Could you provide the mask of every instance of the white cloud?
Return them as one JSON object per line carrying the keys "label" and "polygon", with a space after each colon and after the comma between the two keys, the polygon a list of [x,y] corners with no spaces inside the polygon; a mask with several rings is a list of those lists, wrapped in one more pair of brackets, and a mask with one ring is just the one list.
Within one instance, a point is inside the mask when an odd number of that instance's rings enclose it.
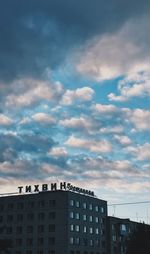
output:
{"label": "white cloud", "polygon": [[[150,21],[146,19],[148,17],[144,16],[146,17],[136,20],[131,20],[124,25],[120,30],[115,33],[111,34],[105,34],[101,37],[97,37],[93,40],[89,42],[82,50],[79,55],[79,60],[77,66],[77,70],[82,74],[89,76],[98,81],[113,79],[123,75],[126,75],[130,73],[135,73],[141,71],[149,70],[149,65],[150,61],[147,54],[149,47],[149,28],[146,24]],[[143,46],[143,41],[147,44]]]}
{"label": "white cloud", "polygon": [[43,100],[47,101],[54,100],[61,96],[63,92],[63,88],[61,83],[59,82],[51,83],[46,81],[42,81],[30,79],[21,79],[23,80],[18,80],[14,81],[11,85],[12,88],[13,86],[13,92],[10,94],[6,96],[6,101],[5,103],[7,107],[22,107],[29,106]]}
{"label": "white cloud", "polygon": [[114,135],[115,140],[119,142],[121,145],[126,146],[130,145],[132,143],[131,139],[127,136],[123,135]]}
{"label": "white cloud", "polygon": [[150,70],[149,72],[135,73],[128,75],[122,80],[119,82],[118,87],[118,88],[120,95],[115,95],[114,93],[110,93],[108,96],[109,100],[112,101],[126,101],[132,98],[133,97],[146,97],[150,96]]}
{"label": "white cloud", "polygon": [[67,151],[65,147],[53,147],[48,153],[48,155],[56,157],[66,157],[68,155]]}
{"label": "white cloud", "polygon": [[56,122],[55,118],[45,113],[37,113],[33,115],[32,114],[32,118],[33,120],[42,124],[42,123],[47,124],[55,124]]}
{"label": "white cloud", "polygon": [[81,87],[83,88],[79,88],[75,90],[67,90],[63,96],[61,102],[61,104],[68,105],[70,105],[77,101],[83,102],[82,101],[86,102],[87,101],[91,101],[95,93],[93,89],[89,87]]}
{"label": "white cloud", "polygon": [[148,110],[140,109],[137,109],[133,110],[128,110],[127,115],[128,118],[129,116],[129,120],[134,124],[135,128],[142,131],[146,130],[150,130],[150,111]]}
{"label": "white cloud", "polygon": [[131,153],[135,156],[136,156],[136,159],[141,161],[146,160],[150,160],[150,143],[145,143],[145,144],[140,146],[140,145],[136,147],[132,147],[132,146],[127,148],[127,151]]}
{"label": "white cloud", "polygon": [[111,126],[111,128],[109,127],[100,128],[99,132],[100,130],[100,133],[108,134],[106,133],[122,133],[124,131],[124,127],[120,125],[116,126]]}
{"label": "white cloud", "polygon": [[91,152],[100,153],[106,153],[111,151],[112,149],[111,143],[105,140],[99,140],[101,141],[95,140],[89,140],[85,139],[77,138],[73,136],[72,136],[64,143],[67,145],[75,148],[79,148],[91,151]]}
{"label": "white cloud", "polygon": [[0,114],[0,125],[3,126],[8,126],[12,124],[13,122],[13,120],[5,115],[4,114]]}
{"label": "white cloud", "polygon": [[67,128],[72,128],[81,130],[83,129],[89,131],[87,132],[92,132],[92,129],[94,132],[95,126],[94,127],[93,123],[89,118],[85,117],[82,117],[82,116],[78,118],[73,117],[69,119],[60,120],[59,122],[60,124],[61,125]]}
{"label": "white cloud", "polygon": [[107,105],[101,104],[94,104],[96,105],[92,106],[92,109],[101,114],[112,113],[114,113],[118,111],[117,107],[111,104]]}

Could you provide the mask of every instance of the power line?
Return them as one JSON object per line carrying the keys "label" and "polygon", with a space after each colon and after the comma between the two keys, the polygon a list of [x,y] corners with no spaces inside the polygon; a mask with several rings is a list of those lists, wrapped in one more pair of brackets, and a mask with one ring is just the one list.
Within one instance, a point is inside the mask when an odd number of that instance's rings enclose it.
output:
{"label": "power line", "polygon": [[109,204],[107,205],[110,206],[117,206],[126,205],[130,205],[139,204],[150,203],[150,201],[143,201],[139,202],[133,202],[123,203]]}

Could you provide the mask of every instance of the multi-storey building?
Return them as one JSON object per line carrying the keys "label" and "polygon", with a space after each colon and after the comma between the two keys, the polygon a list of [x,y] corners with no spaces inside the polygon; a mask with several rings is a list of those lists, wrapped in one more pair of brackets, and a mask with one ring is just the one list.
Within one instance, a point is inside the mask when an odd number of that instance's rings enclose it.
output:
{"label": "multi-storey building", "polygon": [[126,254],[127,242],[129,240],[131,235],[135,232],[138,226],[141,225],[142,227],[142,223],[135,222],[128,219],[124,219],[115,217],[108,216],[107,219],[107,244],[108,242],[107,249],[107,253],[110,254]]}
{"label": "multi-storey building", "polygon": [[0,241],[7,241],[11,244],[8,248],[10,254],[106,254],[106,229],[107,207],[107,202],[94,196],[93,192],[74,187],[70,188],[66,183],[60,185],[60,189],[56,189],[56,184],[53,184],[51,190],[47,190],[47,185],[43,185],[43,191],[38,191],[39,186],[35,186],[35,193],[29,193],[32,191],[31,186],[26,186],[24,194],[23,187],[19,187],[19,194],[15,195],[7,195],[0,198]]}

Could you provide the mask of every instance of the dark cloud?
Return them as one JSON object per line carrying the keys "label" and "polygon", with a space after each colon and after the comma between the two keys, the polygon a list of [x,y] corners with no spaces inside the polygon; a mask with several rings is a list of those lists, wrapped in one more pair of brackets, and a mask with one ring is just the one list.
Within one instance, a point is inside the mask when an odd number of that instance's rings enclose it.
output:
{"label": "dark cloud", "polygon": [[0,5],[0,80],[10,81],[13,79],[28,76],[41,78],[44,74],[45,69],[49,67],[54,68],[58,66],[65,58],[70,51],[71,48],[81,44],[81,43],[95,35],[113,31],[117,29],[129,18],[140,15],[149,9],[150,5],[148,0],[139,1],[131,0],[122,1],[118,0],[111,1],[97,0],[82,0],[78,1],[74,0],[20,0],[1,0]]}
{"label": "dark cloud", "polygon": [[39,134],[40,133],[34,133],[32,134],[26,134],[14,135],[10,134],[4,135],[5,134],[0,134],[0,162],[9,161],[13,161],[17,159],[15,158],[19,158],[21,153],[27,154],[32,156],[34,154],[39,155],[48,152],[49,149],[55,144],[56,144],[53,140],[53,139],[47,136]]}

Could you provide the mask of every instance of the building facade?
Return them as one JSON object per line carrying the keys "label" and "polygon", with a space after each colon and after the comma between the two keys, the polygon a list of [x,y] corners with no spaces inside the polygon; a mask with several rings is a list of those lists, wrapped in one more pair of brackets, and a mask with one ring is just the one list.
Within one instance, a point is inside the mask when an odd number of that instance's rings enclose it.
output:
{"label": "building facade", "polygon": [[130,237],[136,230],[139,225],[142,225],[142,223],[135,222],[128,220],[130,219],[125,219],[114,217],[108,216],[107,219],[107,240],[108,244],[107,253],[110,254],[126,254],[127,242],[130,238]]}
{"label": "building facade", "polygon": [[[48,190],[32,193],[22,193],[22,189],[20,188],[20,194],[0,197],[0,241],[4,240],[8,242],[8,253],[13,254],[106,254],[107,245],[106,242],[106,230],[107,208],[107,202],[96,197],[85,191],[83,193],[75,191],[65,190]],[[27,191],[31,191],[31,187],[28,187]]]}

